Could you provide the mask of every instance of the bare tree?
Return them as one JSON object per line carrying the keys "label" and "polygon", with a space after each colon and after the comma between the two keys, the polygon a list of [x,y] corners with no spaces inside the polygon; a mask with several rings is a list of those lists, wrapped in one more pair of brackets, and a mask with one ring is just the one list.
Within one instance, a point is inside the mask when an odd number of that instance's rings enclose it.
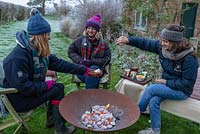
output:
{"label": "bare tree", "polygon": [[53,1],[51,0],[28,0],[30,1],[26,4],[32,7],[36,7],[41,8],[41,12],[44,16],[45,14],[45,2],[48,1]]}
{"label": "bare tree", "polygon": [[71,11],[72,7],[71,6],[67,4],[66,0],[60,0],[60,4],[54,3],[53,2],[54,7],[56,10],[56,14],[59,16],[67,16],[70,11]]}
{"label": "bare tree", "polygon": [[162,3],[159,13],[159,15],[157,21],[158,22],[157,25],[156,30],[154,34],[154,38],[157,34],[158,36],[158,33],[160,29],[161,21],[161,17],[160,16],[163,12],[163,11],[165,4],[165,2],[168,0],[163,0]]}

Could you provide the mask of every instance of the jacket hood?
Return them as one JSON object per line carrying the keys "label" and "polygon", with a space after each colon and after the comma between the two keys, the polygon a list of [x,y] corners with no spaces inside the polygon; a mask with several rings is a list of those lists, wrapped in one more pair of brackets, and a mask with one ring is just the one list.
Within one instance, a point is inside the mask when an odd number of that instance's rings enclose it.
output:
{"label": "jacket hood", "polygon": [[28,36],[27,32],[23,31],[20,31],[16,33],[16,41],[19,46],[23,48],[29,48],[30,41],[29,40],[29,34]]}

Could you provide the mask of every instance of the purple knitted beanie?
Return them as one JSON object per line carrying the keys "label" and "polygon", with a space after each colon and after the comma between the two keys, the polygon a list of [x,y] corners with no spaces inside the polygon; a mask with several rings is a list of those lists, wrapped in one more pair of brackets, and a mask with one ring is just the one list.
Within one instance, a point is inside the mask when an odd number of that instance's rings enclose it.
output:
{"label": "purple knitted beanie", "polygon": [[96,15],[91,17],[86,21],[85,28],[90,27],[88,26],[94,27],[98,32],[100,30],[101,24],[101,18],[100,14],[96,14]]}

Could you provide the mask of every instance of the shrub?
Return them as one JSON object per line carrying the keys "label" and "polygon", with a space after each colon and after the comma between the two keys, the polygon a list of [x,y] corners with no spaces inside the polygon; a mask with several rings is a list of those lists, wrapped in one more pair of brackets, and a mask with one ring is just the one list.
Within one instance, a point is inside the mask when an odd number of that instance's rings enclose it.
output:
{"label": "shrub", "polygon": [[[121,1],[117,0],[109,0],[105,1],[93,0],[94,1],[85,0],[82,4],[81,2],[77,0],[78,4],[76,5],[68,16],[70,16],[72,17],[71,22],[69,20],[67,20],[68,24],[66,25],[61,25],[62,28],[61,29],[66,32],[70,32],[69,28],[73,30],[71,32],[75,35],[79,35],[84,29],[84,25],[88,18],[89,18],[97,13],[101,14],[102,18],[102,26],[101,31],[104,37],[107,37],[106,34],[113,34],[109,32],[106,32],[111,29],[109,28],[114,24],[120,23],[121,17],[122,8],[122,4]],[[117,31],[115,30],[111,30],[112,32],[118,32],[118,28]],[[68,28],[64,28],[63,26],[68,26]],[[68,34],[64,33],[67,35],[70,35]],[[70,23],[72,22],[74,23]],[[74,27],[75,25],[75,29]],[[109,40],[110,38],[107,40]]]}
{"label": "shrub", "polygon": [[71,38],[76,38],[81,32],[81,31],[77,25],[77,24],[76,20],[75,20],[70,17],[64,17],[60,23],[60,28],[62,33],[67,36]]}
{"label": "shrub", "polygon": [[0,22],[4,22],[3,23],[12,21],[21,20],[25,19],[29,14],[30,13],[26,13],[29,12],[30,9],[27,7],[25,7],[21,6],[8,3],[4,2],[1,2],[0,0]]}

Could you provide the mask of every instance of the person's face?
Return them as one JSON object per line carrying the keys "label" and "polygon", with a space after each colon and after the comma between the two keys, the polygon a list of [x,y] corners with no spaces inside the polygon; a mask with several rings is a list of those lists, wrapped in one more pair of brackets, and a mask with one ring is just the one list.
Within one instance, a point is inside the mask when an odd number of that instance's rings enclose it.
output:
{"label": "person's face", "polygon": [[161,44],[162,48],[167,49],[165,50],[170,50],[171,49],[171,45],[169,41],[165,39],[161,39]]}
{"label": "person's face", "polygon": [[89,36],[90,37],[94,37],[95,36],[97,32],[95,28],[90,26],[89,27],[88,26],[86,30]]}

